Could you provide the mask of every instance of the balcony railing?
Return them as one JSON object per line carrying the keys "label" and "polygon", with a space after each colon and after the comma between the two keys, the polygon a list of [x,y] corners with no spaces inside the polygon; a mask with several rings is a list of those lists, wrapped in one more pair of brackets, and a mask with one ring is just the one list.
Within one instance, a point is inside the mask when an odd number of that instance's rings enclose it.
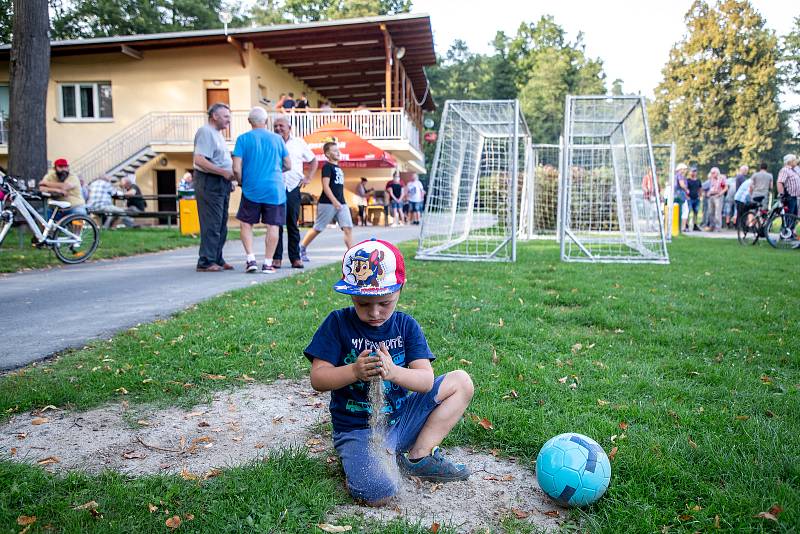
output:
{"label": "balcony railing", "polygon": [[[72,163],[73,171],[89,179],[108,171],[151,145],[192,144],[197,130],[208,121],[205,112],[151,112],[125,128]],[[401,110],[387,111],[333,111],[321,111],[290,112],[282,114],[291,122],[293,134],[302,137],[331,122],[340,122],[366,140],[403,140],[421,152],[419,130],[407,113]],[[239,135],[250,130],[246,111],[233,111],[230,129],[224,133],[231,142]],[[280,114],[272,114],[267,125],[271,130],[273,119]]]}

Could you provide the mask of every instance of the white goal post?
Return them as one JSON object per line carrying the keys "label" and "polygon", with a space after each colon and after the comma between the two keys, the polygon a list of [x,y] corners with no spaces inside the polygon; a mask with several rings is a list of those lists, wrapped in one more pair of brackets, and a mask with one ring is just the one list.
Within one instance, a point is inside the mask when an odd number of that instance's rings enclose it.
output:
{"label": "white goal post", "polygon": [[558,229],[562,260],[590,262],[638,262],[669,263],[664,230],[664,221],[657,167],[649,132],[644,98],[636,96],[570,96],[566,97],[563,147],[560,171]]}
{"label": "white goal post", "polygon": [[524,182],[528,167],[530,135],[517,100],[493,100],[475,101],[447,100],[443,111],[428,189],[426,205],[421,224],[417,259],[450,259],[472,261],[515,261],[518,217],[518,186]]}

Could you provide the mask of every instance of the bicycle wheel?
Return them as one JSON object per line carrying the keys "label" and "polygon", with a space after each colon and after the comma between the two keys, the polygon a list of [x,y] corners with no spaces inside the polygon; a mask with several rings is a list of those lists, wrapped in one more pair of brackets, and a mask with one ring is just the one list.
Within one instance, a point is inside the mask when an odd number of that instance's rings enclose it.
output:
{"label": "bicycle wheel", "polygon": [[758,218],[758,214],[757,210],[749,210],[739,217],[737,224],[737,235],[739,243],[743,245],[754,245],[759,239],[761,225]]}
{"label": "bicycle wheel", "polygon": [[788,249],[797,248],[800,243],[797,239],[796,231],[797,231],[798,218],[796,214],[782,213],[772,214],[767,223],[766,236],[769,244],[775,248],[780,249]]}
{"label": "bicycle wheel", "polygon": [[99,230],[95,222],[87,216],[76,214],[65,217],[58,222],[58,227],[52,231],[54,243],[50,245],[59,260],[67,264],[75,264],[83,262],[91,257],[99,245]]}

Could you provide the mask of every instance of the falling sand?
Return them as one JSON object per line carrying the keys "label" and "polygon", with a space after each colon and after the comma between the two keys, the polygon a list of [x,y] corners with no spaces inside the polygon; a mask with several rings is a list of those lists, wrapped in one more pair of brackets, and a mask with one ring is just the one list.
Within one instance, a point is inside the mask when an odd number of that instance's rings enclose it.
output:
{"label": "falling sand", "polygon": [[385,383],[380,377],[370,381],[369,395],[370,407],[370,448],[373,456],[379,460],[379,467],[396,487],[400,485],[401,479],[393,448],[388,446],[386,442],[388,426],[385,411],[387,405],[385,395]]}

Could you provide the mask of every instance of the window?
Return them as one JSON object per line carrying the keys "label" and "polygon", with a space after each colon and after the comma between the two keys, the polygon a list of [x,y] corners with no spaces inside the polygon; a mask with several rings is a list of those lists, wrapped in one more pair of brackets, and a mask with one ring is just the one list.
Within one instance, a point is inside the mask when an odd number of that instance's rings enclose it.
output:
{"label": "window", "polygon": [[112,95],[111,84],[107,82],[90,82],[88,83],[64,83],[59,85],[60,95],[60,119],[66,120],[87,121],[113,119]]}

